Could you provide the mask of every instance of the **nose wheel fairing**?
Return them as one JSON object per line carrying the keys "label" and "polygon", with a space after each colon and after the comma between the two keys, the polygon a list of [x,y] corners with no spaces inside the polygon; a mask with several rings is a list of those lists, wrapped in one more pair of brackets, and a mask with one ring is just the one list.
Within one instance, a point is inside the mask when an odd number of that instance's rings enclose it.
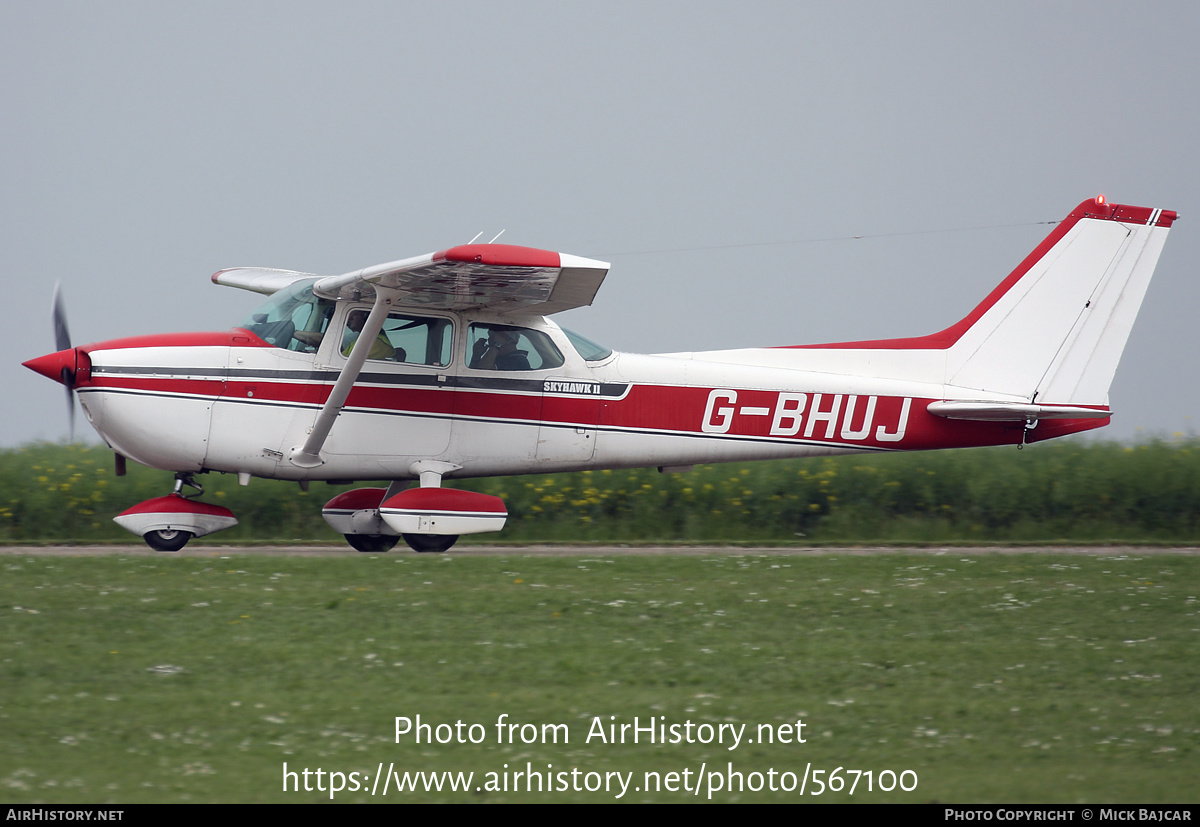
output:
{"label": "nose wheel fairing", "polygon": [[223,507],[186,498],[177,493],[145,501],[126,510],[113,519],[120,526],[133,533],[144,538],[151,547],[161,551],[176,551],[192,537],[202,536],[238,525],[238,521],[230,510]]}

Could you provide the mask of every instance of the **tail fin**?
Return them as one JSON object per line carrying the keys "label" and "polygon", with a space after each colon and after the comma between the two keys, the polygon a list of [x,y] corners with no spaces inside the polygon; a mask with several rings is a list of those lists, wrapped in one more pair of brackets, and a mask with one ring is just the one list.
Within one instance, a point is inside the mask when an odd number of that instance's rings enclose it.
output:
{"label": "tail fin", "polygon": [[[846,371],[872,363],[881,375],[940,382],[948,399],[968,400],[1021,399],[1043,406],[1106,407],[1108,390],[1168,231],[1178,214],[1173,211],[1109,204],[1101,196],[1081,203],[965,318],[945,330],[925,337],[794,346],[784,351],[807,351],[807,366],[817,366],[822,356],[836,367]],[[769,363],[788,366],[787,357],[775,356]],[[860,365],[850,354],[865,350]],[[987,418],[980,414],[965,418]]]}
{"label": "tail fin", "polygon": [[931,338],[947,349],[945,384],[959,389],[1017,396],[1043,404],[1106,405],[1109,387],[1169,229],[1178,214],[1172,211],[1108,204],[1100,197],[1081,203],[968,317]]}

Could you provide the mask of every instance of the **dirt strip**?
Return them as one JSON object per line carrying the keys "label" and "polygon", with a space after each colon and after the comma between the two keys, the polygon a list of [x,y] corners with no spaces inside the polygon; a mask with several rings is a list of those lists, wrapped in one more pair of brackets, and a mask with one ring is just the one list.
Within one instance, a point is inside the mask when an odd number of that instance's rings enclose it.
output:
{"label": "dirt strip", "polygon": [[[806,556],[835,555],[931,555],[936,556],[1004,554],[1049,554],[1105,556],[1200,555],[1200,547],[1176,547],[1107,545],[1103,546],[933,546],[912,547],[890,546],[815,547],[664,546],[546,545],[516,546],[460,545],[450,550],[447,555],[460,557],[489,556],[605,557],[614,556],[728,556],[751,555]],[[242,555],[316,556],[356,556],[360,554],[347,547],[333,545],[245,546],[192,545],[175,553],[156,552],[143,545],[77,545],[73,546],[0,546],[0,556],[145,556],[204,557]],[[401,545],[389,554],[415,554]]]}

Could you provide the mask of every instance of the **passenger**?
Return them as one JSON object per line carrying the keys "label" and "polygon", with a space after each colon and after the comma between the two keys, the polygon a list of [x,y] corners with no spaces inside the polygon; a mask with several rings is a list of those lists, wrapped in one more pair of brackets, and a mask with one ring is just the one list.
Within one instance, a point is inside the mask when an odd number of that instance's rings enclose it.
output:
{"label": "passenger", "polygon": [[[347,335],[354,334],[344,346],[342,352],[344,356],[349,356],[366,321],[369,311],[361,310],[356,310],[351,312],[347,321]],[[372,359],[385,360],[392,359],[395,354],[395,349],[381,330],[372,346],[367,358]]]}
{"label": "passenger", "polygon": [[520,335],[516,331],[492,328],[489,332],[487,341],[480,339],[475,342],[472,366],[478,369],[487,370],[514,371],[531,370],[526,351],[516,350]]}

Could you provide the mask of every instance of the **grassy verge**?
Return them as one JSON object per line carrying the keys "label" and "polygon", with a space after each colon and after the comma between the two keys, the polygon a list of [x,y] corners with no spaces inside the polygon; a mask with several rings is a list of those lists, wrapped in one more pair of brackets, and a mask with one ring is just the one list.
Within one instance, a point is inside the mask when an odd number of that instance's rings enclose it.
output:
{"label": "grassy verge", "polygon": [[[1200,542],[1200,451],[1195,440],[1154,440],[1135,445],[1071,442],[1039,444],[1022,451],[1006,448],[705,466],[685,474],[659,474],[653,468],[461,481],[452,484],[503,497],[511,515],[505,531],[481,539],[505,542],[608,542],[893,543],[1105,541],[1183,543]],[[0,452],[0,542],[128,542],[129,536],[110,519],[136,502],[168,493],[172,475],[131,465],[128,477],[114,478],[109,453],[93,446],[39,444]],[[231,475],[210,474],[199,477],[207,490],[204,499],[232,508],[242,525],[218,535],[221,542],[340,540],[319,517],[322,504],[344,489],[317,483],[306,493],[292,483],[258,480],[242,488]]]}
{"label": "grassy verge", "polygon": [[[374,775],[379,764],[400,771],[474,772],[473,787],[486,785],[486,774],[523,771],[633,774],[625,801],[696,799],[691,793],[640,790],[648,773],[666,773],[732,771],[750,775],[811,770],[913,771],[919,781],[914,792],[847,790],[804,796],[811,801],[1195,802],[1200,740],[1197,716],[1200,558],[1188,556],[877,556],[525,557],[517,551],[506,557],[414,556],[144,558],[5,557],[1,593],[0,800],[8,802],[321,801],[328,792],[283,792],[283,767]],[[632,724],[635,717],[671,724],[744,725],[751,743],[612,744],[587,736],[594,723]],[[515,792],[507,791],[390,793],[387,799],[344,790],[335,801],[613,801],[614,791]],[[396,740],[394,718],[419,716],[428,724],[481,724],[482,743],[415,743],[411,735]],[[566,742],[498,743],[495,723],[505,713],[512,724],[566,724]],[[714,801],[796,801],[798,792],[715,792]],[[757,743],[758,724],[785,735],[801,720],[806,743]]]}

